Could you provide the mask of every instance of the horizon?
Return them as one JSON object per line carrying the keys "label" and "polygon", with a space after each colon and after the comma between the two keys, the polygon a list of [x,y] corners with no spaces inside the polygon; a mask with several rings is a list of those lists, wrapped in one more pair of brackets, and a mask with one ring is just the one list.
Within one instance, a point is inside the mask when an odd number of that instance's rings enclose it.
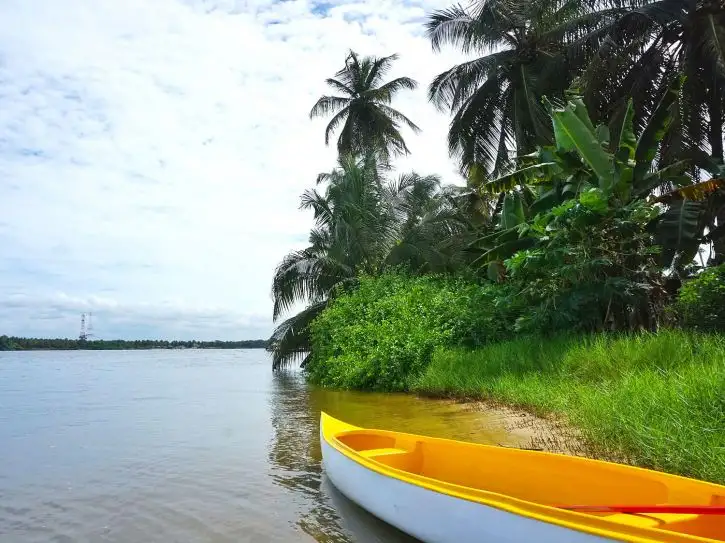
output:
{"label": "horizon", "polygon": [[76,336],[79,330],[79,314],[93,311],[96,335],[119,338],[154,337],[204,338],[269,337],[272,330],[271,282],[275,267],[288,252],[305,247],[312,220],[311,214],[298,210],[301,192],[314,186],[317,175],[336,166],[336,146],[324,146],[325,119],[309,120],[309,110],[319,96],[329,91],[323,82],[340,68],[350,47],[362,55],[400,55],[389,77],[406,75],[418,80],[419,88],[396,99],[393,105],[424,129],[420,135],[403,132],[412,155],[396,161],[397,170],[440,175],[445,183],[463,183],[444,145],[449,118],[427,102],[426,87],[433,77],[462,58],[456,51],[433,52],[422,25],[426,15],[448,2],[419,0],[391,6],[381,0],[365,4],[317,2],[239,2],[232,0],[190,0],[67,2],[13,0],[0,4],[0,47],[6,52],[0,71],[0,90],[5,104],[0,114],[0,178],[4,196],[0,204],[0,330],[17,337]]}

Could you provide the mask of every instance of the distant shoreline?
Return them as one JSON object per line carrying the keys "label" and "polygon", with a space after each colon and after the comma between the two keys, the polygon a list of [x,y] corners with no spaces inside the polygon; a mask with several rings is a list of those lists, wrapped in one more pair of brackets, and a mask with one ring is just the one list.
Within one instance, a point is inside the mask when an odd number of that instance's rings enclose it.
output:
{"label": "distant shoreline", "polygon": [[154,340],[90,340],[50,338],[29,338],[11,337],[3,335],[0,339],[0,351],[40,351],[63,350],[140,350],[163,349],[266,349],[269,341],[263,339],[232,341],[176,341]]}

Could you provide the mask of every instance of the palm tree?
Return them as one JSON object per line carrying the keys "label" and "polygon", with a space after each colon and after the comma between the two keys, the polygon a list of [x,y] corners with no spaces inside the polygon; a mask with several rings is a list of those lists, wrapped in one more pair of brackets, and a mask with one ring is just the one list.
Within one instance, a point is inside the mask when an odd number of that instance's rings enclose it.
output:
{"label": "palm tree", "polygon": [[[679,101],[673,109],[674,115],[671,128],[660,152],[659,159],[664,164],[672,164],[682,159],[690,160],[693,180],[697,182],[703,170],[723,169],[723,126],[725,119],[725,9],[719,0],[635,0],[621,17],[612,22],[607,39],[585,73],[586,97],[591,108],[600,111],[602,115],[622,113],[630,96],[634,101],[637,125],[643,126],[671,82],[679,77],[685,76]],[[707,214],[711,223],[710,241],[715,249],[714,263],[725,262],[725,208],[722,191],[712,195]],[[702,154],[709,154],[710,158],[702,158]],[[620,0],[607,0],[616,4]]]}
{"label": "palm tree", "polygon": [[390,106],[393,97],[403,89],[414,90],[417,86],[416,81],[405,76],[380,84],[398,56],[394,55],[379,58],[373,57],[359,58],[355,52],[350,51],[345,61],[345,66],[335,74],[335,78],[326,79],[326,83],[341,95],[322,96],[312,108],[310,114],[310,118],[333,115],[325,131],[325,145],[329,144],[332,134],[342,125],[337,145],[339,155],[367,153],[377,149],[384,160],[392,154],[408,154],[409,150],[400,132],[401,124],[409,127],[416,133],[420,131],[419,127],[404,115]]}
{"label": "palm tree", "polygon": [[[585,74],[587,101],[591,107],[606,114],[623,110],[629,97],[633,98],[637,122],[641,125],[654,108],[673,80],[683,75],[686,77],[670,135],[662,152],[662,159],[669,163],[688,155],[694,150],[708,148],[716,161],[723,162],[723,109],[725,98],[725,9],[719,0],[635,0],[621,16],[611,22],[607,38]],[[608,0],[616,4],[620,0]]]}
{"label": "palm tree", "polygon": [[598,29],[623,10],[616,8],[593,11],[588,3],[577,0],[480,0],[469,9],[458,6],[432,13],[427,24],[427,32],[435,51],[447,44],[455,46],[465,54],[482,53],[480,57],[457,65],[436,77],[429,88],[429,99],[442,109],[449,110],[453,115],[449,130],[448,143],[451,154],[459,157],[464,171],[475,165],[489,172],[501,172],[510,162],[513,151],[530,152],[538,145],[550,142],[552,136],[551,125],[541,100],[544,95],[554,100],[562,97],[574,78],[583,67],[601,37]]}
{"label": "palm tree", "polygon": [[343,289],[353,287],[359,274],[377,274],[389,267],[405,265],[413,272],[444,271],[454,267],[459,246],[449,240],[465,239],[457,235],[467,228],[447,190],[441,191],[438,177],[406,174],[395,180],[386,180],[373,154],[360,158],[348,155],[339,158],[339,167],[332,172],[318,176],[318,185],[326,185],[323,193],[311,189],[303,193],[301,207],[314,211],[315,225],[310,234],[308,248],[288,254],[276,269],[272,290],[274,301],[273,317],[275,321],[297,304],[306,303],[305,309],[278,325],[270,339],[274,370],[308,356],[310,349],[308,326],[325,307],[328,301]]}

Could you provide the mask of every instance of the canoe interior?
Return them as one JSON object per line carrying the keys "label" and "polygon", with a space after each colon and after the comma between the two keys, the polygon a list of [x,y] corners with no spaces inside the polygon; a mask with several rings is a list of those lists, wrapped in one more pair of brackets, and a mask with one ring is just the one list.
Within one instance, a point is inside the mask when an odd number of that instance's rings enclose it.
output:
{"label": "canoe interior", "polygon": [[[333,426],[332,438],[354,454],[405,474],[410,481],[431,481],[473,498],[488,497],[493,493],[543,505],[595,505],[612,504],[627,505],[652,504],[725,505],[725,488],[718,485],[617,464],[593,461],[569,456],[490,446],[392,432],[358,429],[332,419],[326,426]],[[592,515],[629,526],[664,530],[725,542],[725,518],[719,515],[590,513]]]}

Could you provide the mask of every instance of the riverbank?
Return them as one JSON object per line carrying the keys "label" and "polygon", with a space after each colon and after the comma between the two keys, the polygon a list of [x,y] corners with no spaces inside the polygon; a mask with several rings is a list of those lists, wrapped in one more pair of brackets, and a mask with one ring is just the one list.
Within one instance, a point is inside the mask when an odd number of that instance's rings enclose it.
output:
{"label": "riverbank", "polygon": [[[641,466],[721,483],[725,482],[725,337],[673,331],[663,331],[657,334],[641,334],[625,336],[599,336],[545,340],[528,338],[494,344],[474,350],[440,349],[433,354],[432,361],[410,388],[418,394],[495,402],[559,422],[563,427],[576,429],[576,438],[583,448],[578,454],[622,461]],[[560,440],[560,434],[552,431],[551,436]]]}
{"label": "riverbank", "polygon": [[106,340],[55,338],[30,338],[0,335],[0,351],[40,351],[63,350],[138,350],[161,349],[266,349],[269,341],[262,339],[234,341],[206,341],[188,340],[184,341],[176,340],[172,341],[164,340]]}

